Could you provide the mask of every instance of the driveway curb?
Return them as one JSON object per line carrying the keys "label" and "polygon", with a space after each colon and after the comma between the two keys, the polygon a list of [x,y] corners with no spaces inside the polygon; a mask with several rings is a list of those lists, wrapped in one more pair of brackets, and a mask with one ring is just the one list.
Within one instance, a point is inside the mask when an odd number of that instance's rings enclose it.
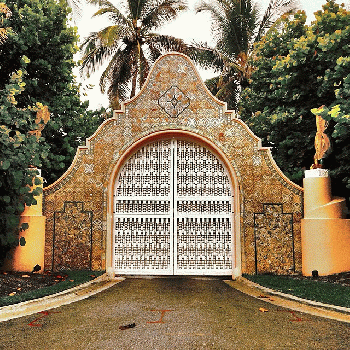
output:
{"label": "driveway curb", "polygon": [[297,297],[270,289],[248,280],[243,277],[239,277],[234,280],[225,280],[225,283],[238,290],[253,297],[275,305],[316,316],[323,317],[343,322],[350,323],[350,308],[343,307],[321,303]]}
{"label": "driveway curb", "polygon": [[[272,304],[278,306],[290,309],[296,311],[310,314],[316,316],[323,317],[343,322],[350,323],[350,308],[341,307],[308,300],[297,297],[270,289],[248,280],[242,276],[234,280],[224,280],[225,283],[243,293]],[[41,298],[20,303],[2,307],[0,307],[0,322],[37,313],[72,303],[84,299],[101,292],[126,279],[122,277],[111,278],[106,273],[98,278],[75,287],[58,293]]]}
{"label": "driveway curb", "polygon": [[112,279],[106,274],[98,277],[93,280],[64,291],[41,298],[23,302],[7,306],[0,307],[0,322],[29,315],[51,309],[55,308],[88,298],[89,297],[111,287],[116,284],[124,280],[126,278],[116,278]]}

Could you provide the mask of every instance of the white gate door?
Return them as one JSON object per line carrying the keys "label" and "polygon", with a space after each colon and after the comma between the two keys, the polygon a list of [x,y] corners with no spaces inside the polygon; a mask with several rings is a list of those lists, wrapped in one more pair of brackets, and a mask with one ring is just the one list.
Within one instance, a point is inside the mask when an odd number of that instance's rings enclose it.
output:
{"label": "white gate door", "polygon": [[117,179],[115,189],[114,210],[114,269],[117,274],[129,274],[170,275],[174,274],[191,275],[228,275],[232,273],[233,250],[232,245],[233,210],[231,186],[228,175],[222,163],[211,151],[196,143],[171,139],[157,141],[142,147],[125,162]]}

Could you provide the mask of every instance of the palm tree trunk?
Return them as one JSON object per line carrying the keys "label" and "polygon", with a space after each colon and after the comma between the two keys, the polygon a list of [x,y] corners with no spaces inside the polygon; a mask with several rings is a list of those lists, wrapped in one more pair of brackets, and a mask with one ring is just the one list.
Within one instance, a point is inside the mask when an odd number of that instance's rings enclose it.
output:
{"label": "palm tree trunk", "polygon": [[130,98],[134,97],[136,93],[137,76],[137,67],[133,67],[132,82],[132,87],[130,95]]}

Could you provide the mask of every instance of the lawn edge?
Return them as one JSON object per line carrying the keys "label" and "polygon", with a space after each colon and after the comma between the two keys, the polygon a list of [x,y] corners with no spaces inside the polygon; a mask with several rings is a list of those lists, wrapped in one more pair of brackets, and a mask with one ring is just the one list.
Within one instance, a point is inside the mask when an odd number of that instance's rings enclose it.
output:
{"label": "lawn edge", "polygon": [[45,296],[41,298],[26,301],[15,304],[0,307],[0,322],[6,321],[11,319],[25,316],[51,309],[85,299],[104,290],[109,288],[125,279],[126,278],[112,278],[106,273],[90,281],[81,284],[72,288],[53,294]]}
{"label": "lawn edge", "polygon": [[303,298],[296,296],[295,295],[282,292],[275,290],[269,287],[266,287],[250,280],[244,277],[240,278],[244,279],[246,284],[249,284],[255,287],[263,290],[268,293],[276,295],[296,301],[304,303],[309,304],[316,307],[320,307],[333,310],[347,314],[350,314],[350,308],[342,306],[325,303],[313,300]]}

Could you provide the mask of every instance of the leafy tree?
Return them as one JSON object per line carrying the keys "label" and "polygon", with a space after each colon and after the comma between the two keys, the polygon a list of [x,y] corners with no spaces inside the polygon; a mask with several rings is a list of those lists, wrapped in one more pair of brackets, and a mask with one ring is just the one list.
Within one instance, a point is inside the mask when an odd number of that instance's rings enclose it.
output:
{"label": "leafy tree", "polygon": [[4,43],[6,40],[8,35],[8,31],[9,29],[5,27],[3,27],[5,18],[9,18],[11,16],[11,12],[9,8],[7,7],[5,3],[0,2],[0,45]]}
{"label": "leafy tree", "polygon": [[[113,24],[97,32],[91,33],[81,46],[84,51],[82,70],[89,74],[99,67],[107,60],[109,64],[102,74],[100,81],[100,86],[103,93],[107,90],[112,107],[117,108],[122,100],[135,95],[137,86],[141,87],[145,81],[149,71],[150,62],[154,62],[164,51],[171,51],[188,52],[188,48],[182,40],[170,36],[158,34],[153,31],[168,21],[175,18],[179,13],[187,8],[183,0],[129,0],[125,1],[125,14],[108,0],[87,0],[90,3],[99,5],[99,9],[93,16],[108,15]],[[131,92],[129,87],[131,81]]]}
{"label": "leafy tree", "polygon": [[[323,106],[334,110],[329,114],[326,108],[322,114],[332,121],[327,131],[333,135],[333,150],[330,156],[324,160],[324,166],[333,170],[333,193],[344,196],[346,189],[342,181],[348,182],[349,176],[348,160],[349,156],[349,127],[347,115],[348,102],[350,45],[350,11],[332,1],[328,1],[320,11],[316,12],[316,20],[309,26],[305,25],[306,15],[300,11],[292,19],[284,18],[281,30],[272,30],[256,45],[256,55],[253,62],[255,70],[251,77],[250,84],[243,92],[241,103],[241,116],[259,136],[263,138],[263,144],[272,146],[275,160],[288,177],[301,184],[304,169],[309,168],[312,163],[314,152],[314,138],[316,130],[315,117],[311,112],[312,108]],[[337,113],[337,108],[345,114]]]}
{"label": "leafy tree", "polygon": [[91,135],[91,130],[96,129],[103,118],[97,118],[89,119],[88,102],[81,103],[79,89],[72,71],[76,64],[73,59],[73,55],[78,51],[76,28],[70,27],[67,19],[71,11],[66,1],[46,0],[7,0],[7,5],[13,15],[5,21],[7,26],[11,27],[13,32],[9,34],[6,45],[0,45],[0,90],[5,87],[12,72],[20,68],[20,59],[24,54],[31,60],[26,69],[28,73],[24,78],[27,87],[18,98],[18,107],[24,107],[40,102],[47,105],[52,116],[42,135],[50,146],[50,151],[43,163],[43,175],[49,184],[58,179],[71,163],[76,151],[76,147],[87,137]]}
{"label": "leafy tree", "polygon": [[[37,171],[32,167],[41,167],[41,162],[43,158],[47,157],[48,152],[47,148],[35,130],[39,128],[40,118],[37,120],[35,112],[43,108],[42,104],[37,103],[36,105],[25,108],[18,107],[17,102],[17,97],[24,91],[25,85],[23,78],[26,72],[22,68],[11,75],[9,82],[0,92],[0,194],[0,266],[9,249],[18,243],[18,232],[27,228],[26,224],[19,228],[19,215],[24,209],[25,204],[29,205],[37,203],[33,197],[41,192],[39,188],[30,189],[31,184],[40,185],[40,180],[36,177]],[[28,61],[27,58],[23,56],[22,63],[23,68]]]}
{"label": "leafy tree", "polygon": [[206,82],[209,89],[220,99],[226,101],[230,109],[237,109],[237,103],[239,99],[241,89],[245,87],[252,72],[252,67],[249,59],[253,53],[253,46],[266,32],[270,28],[275,24],[282,14],[294,12],[298,1],[294,0],[270,0],[269,5],[262,16],[259,7],[257,3],[251,0],[215,0],[210,2],[202,1],[197,7],[197,12],[207,11],[211,14],[213,23],[213,34],[216,41],[216,46],[212,49],[205,44],[199,45],[203,52],[198,57],[199,62],[206,66],[216,69],[220,75]]}

